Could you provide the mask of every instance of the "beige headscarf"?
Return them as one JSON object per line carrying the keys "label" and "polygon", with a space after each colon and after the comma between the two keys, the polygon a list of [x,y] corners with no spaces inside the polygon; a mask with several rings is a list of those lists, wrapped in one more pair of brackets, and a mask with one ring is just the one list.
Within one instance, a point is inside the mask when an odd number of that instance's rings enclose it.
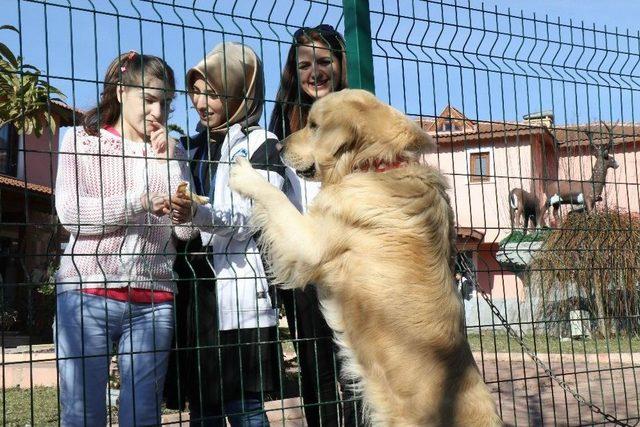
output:
{"label": "beige headscarf", "polygon": [[215,46],[201,62],[187,72],[186,79],[186,86],[190,91],[196,78],[201,76],[211,85],[218,95],[226,96],[229,121],[214,128],[209,128],[210,132],[226,131],[232,124],[240,123],[245,127],[256,125],[261,117],[264,101],[264,79],[262,63],[254,51],[248,46],[232,42],[225,42]]}

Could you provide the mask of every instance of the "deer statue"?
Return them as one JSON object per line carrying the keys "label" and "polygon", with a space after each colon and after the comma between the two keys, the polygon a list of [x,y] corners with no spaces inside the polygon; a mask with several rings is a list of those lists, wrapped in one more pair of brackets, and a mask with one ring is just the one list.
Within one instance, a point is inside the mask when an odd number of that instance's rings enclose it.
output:
{"label": "deer statue", "polygon": [[524,234],[528,233],[527,232],[530,219],[534,228],[538,227],[539,222],[542,218],[538,198],[534,195],[520,188],[513,188],[509,194],[509,203],[511,224],[512,228],[523,228]]}
{"label": "deer statue", "polygon": [[592,141],[593,132],[589,131],[587,134],[591,147],[595,147],[595,151],[596,161],[593,167],[591,178],[586,181],[572,181],[566,180],[549,182],[546,186],[545,192],[547,200],[544,206],[547,210],[553,205],[553,217],[557,226],[559,220],[558,213],[561,204],[570,204],[583,205],[586,212],[590,212],[595,206],[596,202],[602,200],[601,194],[605,186],[606,176],[609,168],[615,169],[618,168],[618,164],[610,152],[613,147],[613,138],[612,129],[603,124],[609,133],[609,145],[600,144],[596,147]]}

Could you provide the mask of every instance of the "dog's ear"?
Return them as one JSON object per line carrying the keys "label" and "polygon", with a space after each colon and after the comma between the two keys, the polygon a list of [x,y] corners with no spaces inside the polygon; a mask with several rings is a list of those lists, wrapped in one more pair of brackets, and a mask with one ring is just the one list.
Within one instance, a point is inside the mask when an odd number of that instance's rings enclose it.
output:
{"label": "dog's ear", "polygon": [[391,106],[381,103],[376,110],[375,115],[370,122],[372,124],[371,129],[365,132],[385,146],[385,148],[396,155],[407,152],[419,154],[431,152],[435,151],[435,145],[431,137],[421,128],[419,124]]}
{"label": "dog's ear", "polygon": [[398,112],[400,115],[400,120],[403,124],[398,126],[405,129],[397,135],[401,140],[398,145],[401,146],[404,141],[404,150],[421,154],[435,151],[435,144],[431,136],[426,133],[416,121],[410,119],[403,114]]}
{"label": "dog's ear", "polygon": [[335,115],[334,123],[341,123],[340,143],[336,147],[333,157],[339,157],[346,152],[366,150],[371,157],[382,158],[393,158],[408,152],[419,154],[434,151],[435,145],[429,135],[416,123],[399,111],[384,103],[367,91],[356,89],[346,89],[326,97],[334,96],[341,101],[331,113]]}
{"label": "dog's ear", "polygon": [[332,127],[333,134],[331,136],[334,140],[336,144],[332,157],[338,158],[347,152],[358,149],[360,145],[363,133],[362,128],[366,128],[369,119],[367,117],[368,112],[371,108],[371,98],[376,98],[367,91],[355,89],[343,89],[345,90],[328,95],[326,101],[329,97],[335,97],[336,104],[331,104],[333,108],[326,113],[330,123],[339,125]]}

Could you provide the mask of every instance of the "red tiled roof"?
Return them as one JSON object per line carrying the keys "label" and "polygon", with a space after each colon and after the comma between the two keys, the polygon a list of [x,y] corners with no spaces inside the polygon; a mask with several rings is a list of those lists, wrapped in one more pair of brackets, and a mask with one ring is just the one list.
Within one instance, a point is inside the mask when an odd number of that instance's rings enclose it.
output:
{"label": "red tiled roof", "polygon": [[[601,122],[594,122],[577,125],[553,126],[548,127],[538,123],[527,123],[487,121],[472,121],[463,116],[463,121],[475,124],[474,128],[467,127],[460,130],[451,132],[445,131],[437,131],[437,120],[421,118],[419,117],[415,119],[423,129],[433,136],[437,143],[445,143],[468,142],[498,139],[507,137],[537,134],[545,134],[553,138],[559,146],[594,146],[607,145],[611,142],[615,145],[637,141],[640,143],[640,124],[630,123],[611,126],[611,139],[608,128]],[[444,110],[449,111],[453,107],[448,107]]]}
{"label": "red tiled roof", "polygon": [[[640,140],[640,124],[629,123],[611,126],[611,131],[601,122],[593,122],[585,124],[561,126],[550,129],[551,133],[555,136],[559,144],[563,144],[567,146],[573,146],[606,145],[611,142],[616,145]],[[589,141],[589,135],[591,135],[591,141]]]}
{"label": "red tiled roof", "polygon": [[[451,132],[435,131],[428,132],[433,136],[437,143],[446,143],[467,142],[498,139],[508,137],[530,135],[544,134],[552,136],[550,129],[538,124],[534,125],[522,123],[496,122],[476,122],[475,130],[463,130]],[[432,121],[428,121],[422,120],[422,127],[426,132],[428,128],[433,128]]]}
{"label": "red tiled roof", "polygon": [[435,120],[423,123],[423,129],[428,132],[435,132],[445,124],[448,123],[459,128],[468,132],[470,131],[474,131],[477,124],[470,120],[461,112],[451,105],[447,105]]}
{"label": "red tiled roof", "polygon": [[26,182],[22,180],[12,177],[0,174],[0,187],[9,187],[19,189],[25,189],[29,191],[46,195],[52,195],[53,193],[52,188],[45,186]]}

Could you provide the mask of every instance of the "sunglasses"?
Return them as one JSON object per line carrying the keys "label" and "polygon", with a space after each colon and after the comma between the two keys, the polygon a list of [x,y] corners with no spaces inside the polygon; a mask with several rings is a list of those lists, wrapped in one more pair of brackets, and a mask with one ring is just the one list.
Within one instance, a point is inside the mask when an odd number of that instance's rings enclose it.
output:
{"label": "sunglasses", "polygon": [[321,24],[315,27],[302,27],[297,30],[292,36],[296,39],[304,34],[308,34],[312,32],[320,33],[318,34],[323,35],[328,35],[337,36],[342,40],[342,36],[333,26],[326,24]]}

